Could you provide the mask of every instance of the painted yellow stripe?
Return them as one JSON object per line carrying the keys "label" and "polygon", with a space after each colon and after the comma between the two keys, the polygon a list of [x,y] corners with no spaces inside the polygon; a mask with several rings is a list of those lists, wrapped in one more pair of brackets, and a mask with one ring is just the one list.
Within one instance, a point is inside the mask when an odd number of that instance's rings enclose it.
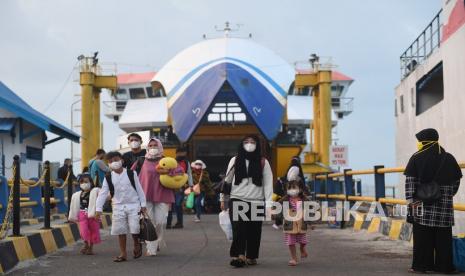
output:
{"label": "painted yellow stripe", "polygon": [[27,237],[10,237],[7,239],[12,241],[19,261],[29,260],[34,258],[33,252],[28,240]]}
{"label": "painted yellow stripe", "polygon": [[51,230],[39,230],[39,232],[41,236],[45,246],[46,252],[49,253],[53,252],[57,250],[57,246],[52,233]]}
{"label": "painted yellow stripe", "polygon": [[391,226],[389,234],[389,237],[394,240],[400,239],[399,238],[401,229],[404,222],[401,220],[392,220],[391,222]]}
{"label": "painted yellow stripe", "polygon": [[380,218],[378,217],[374,217],[370,223],[370,224],[367,230],[368,233],[375,233],[379,231],[380,222]]}
{"label": "painted yellow stripe", "polygon": [[60,228],[60,229],[68,246],[73,244],[75,243],[74,238],[71,231],[70,227],[68,224],[64,224],[62,225],[57,225],[53,226],[56,228]]}
{"label": "painted yellow stripe", "polygon": [[364,221],[366,215],[364,214],[356,213],[354,224],[354,230],[360,230],[362,229],[362,225]]}

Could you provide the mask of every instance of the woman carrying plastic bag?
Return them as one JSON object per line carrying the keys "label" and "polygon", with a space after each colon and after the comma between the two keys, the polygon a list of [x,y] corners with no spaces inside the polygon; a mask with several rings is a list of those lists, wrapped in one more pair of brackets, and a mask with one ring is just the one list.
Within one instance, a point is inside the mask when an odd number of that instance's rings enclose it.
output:
{"label": "woman carrying plastic bag", "polygon": [[230,241],[232,241],[233,237],[232,231],[232,227],[228,211],[221,211],[219,214],[219,223],[221,228],[226,235],[227,239]]}

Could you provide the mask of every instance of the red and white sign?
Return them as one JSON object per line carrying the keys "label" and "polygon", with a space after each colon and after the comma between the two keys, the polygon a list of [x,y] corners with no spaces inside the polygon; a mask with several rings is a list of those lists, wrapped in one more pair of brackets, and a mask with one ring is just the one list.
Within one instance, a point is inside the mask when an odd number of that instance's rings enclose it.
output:
{"label": "red and white sign", "polygon": [[346,145],[334,145],[330,147],[330,164],[333,166],[347,167],[348,165],[348,146]]}

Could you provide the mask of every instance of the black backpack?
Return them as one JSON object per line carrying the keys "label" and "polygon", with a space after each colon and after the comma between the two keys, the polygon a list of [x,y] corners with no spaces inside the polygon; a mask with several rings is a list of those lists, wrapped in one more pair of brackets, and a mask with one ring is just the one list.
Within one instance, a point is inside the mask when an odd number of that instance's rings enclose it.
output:
{"label": "black backpack", "polygon": [[[110,173],[106,173],[105,178],[107,182],[110,192],[112,198],[114,195],[114,186],[112,182],[111,175],[111,171]],[[137,191],[135,184],[134,173],[134,171],[129,169],[126,170],[129,179],[133,188]]]}
{"label": "black backpack", "polygon": [[416,189],[414,197],[415,198],[421,201],[426,204],[432,204],[441,199],[442,195],[440,189],[440,185],[437,181],[437,178],[442,168],[446,158],[446,154],[444,154],[444,156],[434,178],[429,182],[420,182]]}

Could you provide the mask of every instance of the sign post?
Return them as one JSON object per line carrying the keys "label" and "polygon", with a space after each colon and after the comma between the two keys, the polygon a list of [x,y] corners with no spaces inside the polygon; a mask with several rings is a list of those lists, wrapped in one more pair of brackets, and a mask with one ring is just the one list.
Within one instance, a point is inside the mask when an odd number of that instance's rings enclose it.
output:
{"label": "sign post", "polygon": [[330,162],[331,166],[343,167],[347,167],[348,165],[348,146],[346,145],[332,145],[330,148]]}

